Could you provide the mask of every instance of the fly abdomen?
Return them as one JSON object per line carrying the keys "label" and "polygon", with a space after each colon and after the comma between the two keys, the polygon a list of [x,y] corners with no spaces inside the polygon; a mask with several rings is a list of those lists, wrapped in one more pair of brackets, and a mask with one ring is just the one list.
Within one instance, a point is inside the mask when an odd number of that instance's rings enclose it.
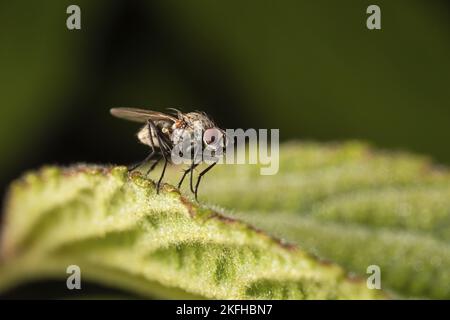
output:
{"label": "fly abdomen", "polygon": [[[159,148],[159,145],[157,136],[156,132],[147,125],[145,125],[145,126],[141,128],[139,132],[138,131],[137,136],[140,142],[151,147],[153,146],[154,147]],[[150,139],[150,130],[151,132],[151,138],[153,139]]]}

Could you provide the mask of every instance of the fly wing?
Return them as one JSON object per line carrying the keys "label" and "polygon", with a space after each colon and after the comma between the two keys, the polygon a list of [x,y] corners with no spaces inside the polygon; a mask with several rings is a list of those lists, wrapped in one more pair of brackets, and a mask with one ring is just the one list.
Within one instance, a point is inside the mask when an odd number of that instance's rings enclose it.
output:
{"label": "fly wing", "polygon": [[114,116],[123,119],[135,122],[145,123],[148,119],[155,121],[157,120],[162,121],[167,121],[174,122],[178,119],[171,115],[160,112],[143,109],[133,108],[111,108],[110,113]]}

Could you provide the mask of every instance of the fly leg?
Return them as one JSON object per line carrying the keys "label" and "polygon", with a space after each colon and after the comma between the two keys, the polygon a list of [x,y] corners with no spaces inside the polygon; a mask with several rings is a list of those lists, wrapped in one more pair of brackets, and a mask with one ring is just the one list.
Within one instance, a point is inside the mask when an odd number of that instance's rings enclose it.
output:
{"label": "fly leg", "polygon": [[139,162],[132,165],[128,166],[128,171],[132,171],[139,167],[147,162],[152,159],[156,152],[154,151],[152,151],[146,158]]}
{"label": "fly leg", "polygon": [[178,184],[178,189],[180,189],[185,178],[187,174],[188,174],[194,170],[199,164],[200,163],[195,164],[193,161],[192,163],[188,169],[184,170],[183,176],[181,178]]}
{"label": "fly leg", "polygon": [[[157,194],[159,194],[159,191],[161,183],[165,173],[168,162],[168,156],[170,155],[171,149],[168,143],[165,139],[165,138],[158,129],[152,120],[149,119],[148,122],[149,127],[149,131],[151,134],[152,129],[155,133],[158,144],[161,151],[162,156],[164,159],[164,164],[162,172],[160,177],[157,183]],[[154,138],[150,135],[150,139],[152,146],[153,144],[152,139]],[[158,159],[158,161],[156,162],[158,162],[162,159]],[[149,168],[152,169],[154,168]]]}
{"label": "fly leg", "polygon": [[193,182],[193,180],[194,170],[191,170],[190,173],[190,189],[192,193],[194,193]]}
{"label": "fly leg", "polygon": [[[196,163],[195,167],[190,171],[190,189],[193,194],[194,192],[193,181],[194,171],[193,169],[200,164],[203,160],[203,155],[202,153],[200,161]],[[197,157],[199,151],[194,147],[193,152],[193,165],[196,161]]]}
{"label": "fly leg", "polygon": [[159,156],[146,172],[146,176],[148,176],[148,175],[156,166],[161,160],[164,157],[160,156]]}
{"label": "fly leg", "polygon": [[168,163],[168,159],[166,158],[164,158],[164,164],[162,172],[157,184],[157,194],[159,194],[159,191],[162,179],[163,179],[166,169]]}
{"label": "fly leg", "polygon": [[[216,162],[215,162],[209,166],[199,174],[195,187],[194,193],[195,197],[195,200],[198,201],[198,197],[197,196],[198,192],[198,188],[202,177],[211,169],[218,163]],[[191,178],[192,180],[192,175]]]}

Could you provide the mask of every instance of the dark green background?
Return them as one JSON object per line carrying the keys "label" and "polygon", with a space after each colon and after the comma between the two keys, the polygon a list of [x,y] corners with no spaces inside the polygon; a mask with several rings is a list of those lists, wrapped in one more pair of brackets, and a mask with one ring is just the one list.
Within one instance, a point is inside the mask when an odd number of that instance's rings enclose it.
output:
{"label": "dark green background", "polygon": [[[383,148],[408,150],[430,155],[440,163],[450,163],[449,131],[450,109],[450,5],[445,1],[406,0],[390,1],[228,1],[78,1],[1,1],[0,7],[0,176],[3,188],[23,171],[47,163],[68,164],[74,162],[129,163],[145,157],[146,149],[136,143],[133,134],[138,128],[132,124],[112,118],[107,111],[111,107],[124,106],[149,107],[161,110],[165,107],[176,106],[185,110],[200,109],[210,113],[222,127],[280,128],[282,140],[294,138],[330,141],[361,138]],[[366,9],[369,4],[378,4],[382,11],[382,30],[372,32],[366,28]],[[82,31],[70,31],[65,28],[68,4],[78,4],[82,11]]]}

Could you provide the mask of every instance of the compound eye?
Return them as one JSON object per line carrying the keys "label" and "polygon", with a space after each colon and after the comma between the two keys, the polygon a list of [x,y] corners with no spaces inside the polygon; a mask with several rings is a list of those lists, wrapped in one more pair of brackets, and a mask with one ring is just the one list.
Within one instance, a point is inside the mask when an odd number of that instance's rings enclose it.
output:
{"label": "compound eye", "polygon": [[203,139],[205,144],[212,146],[219,146],[221,140],[223,136],[222,131],[216,128],[209,128],[211,129],[207,129],[204,133]]}

